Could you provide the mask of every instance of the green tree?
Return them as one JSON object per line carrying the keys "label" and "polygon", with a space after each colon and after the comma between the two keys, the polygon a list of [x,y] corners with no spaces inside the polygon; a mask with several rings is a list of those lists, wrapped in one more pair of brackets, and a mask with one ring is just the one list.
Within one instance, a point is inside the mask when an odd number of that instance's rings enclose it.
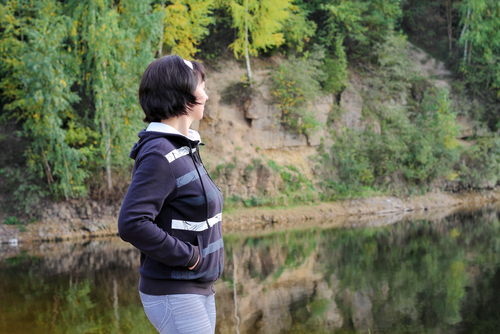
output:
{"label": "green tree", "polygon": [[241,54],[245,55],[248,79],[251,80],[252,76],[249,55],[256,56],[260,50],[266,50],[271,47],[276,46],[280,46],[284,41],[284,37],[281,31],[285,22],[289,18],[292,7],[291,0],[235,0],[230,2],[231,13],[233,21],[233,26],[238,30],[238,37],[230,46],[233,50],[237,59]]}
{"label": "green tree", "polygon": [[27,176],[34,184],[26,187],[27,182],[16,174],[21,184],[15,193],[20,201],[29,202],[30,195],[26,191],[43,193],[43,186],[37,187],[37,180],[45,179],[54,196],[69,198],[86,194],[90,184],[100,189],[102,179],[106,179],[108,191],[112,189],[113,174],[119,173],[129,166],[128,150],[141,126],[141,114],[137,98],[137,84],[144,69],[153,60],[161,31],[161,13],[152,11],[152,1],[122,0],[118,2],[93,0],[60,2],[51,0],[35,1],[7,1],[0,3],[0,32],[1,80],[0,85],[5,105],[3,119],[12,118],[24,127],[20,134],[29,140],[29,146],[25,154],[27,158]]}
{"label": "green tree", "polygon": [[163,43],[170,48],[170,52],[185,58],[193,57],[199,51],[196,46],[209,32],[208,25],[214,23],[214,19],[210,14],[214,4],[214,0],[178,0],[166,6],[163,1],[156,7],[163,15],[163,27],[162,36],[160,41],[159,54],[163,55]]}
{"label": "green tree", "polygon": [[338,38],[335,42],[335,48],[333,54],[328,55],[325,59],[322,68],[328,77],[323,84],[323,90],[327,93],[336,93],[342,91],[343,87],[347,84],[348,80],[348,76],[347,65],[348,67],[347,57],[343,45],[343,38]]}
{"label": "green tree", "polygon": [[402,26],[412,42],[423,48],[432,55],[448,62],[450,66],[466,84],[460,95],[465,95],[468,99],[479,101],[484,111],[481,115],[475,114],[469,116],[487,124],[491,130],[496,131],[500,126],[500,116],[498,104],[500,97],[499,64],[500,50],[499,43],[500,13],[498,1],[490,0],[414,0],[405,2]]}
{"label": "green tree", "polygon": [[94,131],[100,133],[93,162],[99,172],[99,165],[104,165],[108,191],[112,190],[112,178],[113,166],[121,166],[127,161],[126,150],[139,126],[136,120],[140,119],[140,111],[136,96],[137,83],[140,79],[140,73],[149,62],[153,60],[153,41],[158,41],[160,30],[159,13],[149,14],[150,6],[146,3],[136,4],[132,1],[121,1],[117,7],[112,1],[87,0],[85,1],[70,1],[68,6],[73,22],[73,28],[71,33],[74,56],[79,60],[80,65],[79,70],[81,87],[85,89],[84,93],[91,99],[94,108],[86,110],[84,117],[92,121]]}
{"label": "green tree", "polygon": [[345,1],[347,0],[335,0],[326,2],[322,7],[327,13],[326,29],[328,33],[327,41],[333,42],[338,38],[345,37],[348,43],[349,51],[353,52],[359,49],[358,52],[365,55],[369,51],[369,47],[374,43],[383,41],[388,32],[392,30],[395,26],[402,13],[399,0]]}
{"label": "green tree", "polygon": [[473,91],[479,93],[483,90],[489,90],[493,91],[496,99],[500,99],[500,6],[497,0],[471,0],[469,1],[462,1],[460,5],[461,20],[463,28],[459,41],[463,48],[461,71],[469,83]]}
{"label": "green tree", "polygon": [[[70,89],[76,80],[74,73],[77,64],[72,56],[67,40],[71,22],[62,13],[62,6],[58,1],[44,0],[34,2],[22,1],[7,1],[0,5],[0,20],[1,28],[0,46],[2,79],[0,83],[4,98],[7,102],[4,108],[7,117],[13,118],[22,124],[22,133],[30,142],[29,148],[25,153],[29,172],[41,178],[45,174],[48,185],[55,196],[75,197],[86,193],[83,181],[88,174],[81,166],[88,152],[85,148],[74,148],[65,141],[68,134],[66,124],[74,115],[72,104],[78,101],[78,96]],[[27,194],[18,194],[18,196],[27,196]]]}
{"label": "green tree", "polygon": [[283,26],[283,31],[285,43],[290,49],[294,49],[298,52],[302,52],[306,43],[310,41],[310,39],[315,33],[317,25],[314,21],[308,19],[309,13],[304,5],[298,5],[294,4],[291,8],[290,14],[288,19]]}

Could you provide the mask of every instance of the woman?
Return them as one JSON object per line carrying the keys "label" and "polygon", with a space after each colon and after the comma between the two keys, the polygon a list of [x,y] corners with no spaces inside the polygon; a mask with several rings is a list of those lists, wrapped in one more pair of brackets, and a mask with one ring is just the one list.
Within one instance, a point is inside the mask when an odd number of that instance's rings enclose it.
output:
{"label": "woman", "polygon": [[150,123],[147,129],[139,133],[139,140],[134,146],[129,156],[135,160],[132,181],[121,208],[118,223],[120,238],[129,242],[141,251],[139,291],[146,315],[160,333],[215,333],[215,319],[214,282],[221,276],[223,265],[223,244],[221,230],[222,195],[207,173],[199,155],[200,137],[197,132],[189,129],[192,122],[203,118],[204,104],[209,99],[205,91],[205,75],[203,66],[197,62],[184,60],[178,56],[166,56],[152,62],[145,71],[142,77],[139,90],[139,100],[145,115],[144,122]]}

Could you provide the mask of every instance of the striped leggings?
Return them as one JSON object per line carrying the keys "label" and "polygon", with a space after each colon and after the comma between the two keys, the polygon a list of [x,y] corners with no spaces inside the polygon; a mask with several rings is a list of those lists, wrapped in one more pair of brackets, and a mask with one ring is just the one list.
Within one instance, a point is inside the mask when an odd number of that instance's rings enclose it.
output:
{"label": "striped leggings", "polygon": [[165,295],[156,296],[152,295],[148,295],[140,292],[140,297],[146,314],[148,318],[160,334],[212,334],[215,332],[216,312],[214,295],[209,296],[193,294]]}

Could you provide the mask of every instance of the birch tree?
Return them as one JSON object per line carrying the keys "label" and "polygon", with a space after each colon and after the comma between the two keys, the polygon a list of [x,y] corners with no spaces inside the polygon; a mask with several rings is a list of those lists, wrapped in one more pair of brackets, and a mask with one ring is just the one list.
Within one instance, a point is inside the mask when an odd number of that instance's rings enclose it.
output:
{"label": "birch tree", "polygon": [[[78,101],[78,96],[70,90],[75,81],[74,71],[76,64],[70,53],[70,47],[66,40],[70,24],[66,17],[61,15],[62,8],[59,2],[54,0],[42,0],[38,1],[6,1],[0,5],[0,50],[2,79],[0,84],[6,104],[4,108],[4,117],[12,118],[22,124],[22,134],[30,143],[25,153],[29,174],[45,179],[53,196],[69,198],[85,194],[86,188],[82,185],[87,174],[81,164],[85,157],[85,149],[78,149],[68,144],[66,140],[68,133],[65,124],[72,116],[74,112],[72,104]],[[30,196],[24,192],[15,191],[14,196]]]}
{"label": "birch tree", "polygon": [[257,56],[260,50],[266,50],[269,48],[279,46],[284,42],[284,36],[282,30],[284,24],[289,17],[292,6],[291,0],[235,0],[230,2],[230,8],[233,21],[233,25],[237,30],[237,39],[229,46],[234,52],[237,59],[244,53],[246,62],[248,79],[251,80],[252,76],[250,62],[250,56]]}
{"label": "birch tree", "polygon": [[[114,6],[112,1],[93,0],[71,1],[69,6],[73,20],[73,27],[71,32],[75,56],[79,55],[82,87],[92,100],[96,111],[87,110],[87,117],[93,120],[95,130],[101,135],[97,145],[96,161],[103,160],[107,190],[111,191],[113,187],[113,165],[119,166],[123,164],[126,156],[122,149],[137,130],[139,125],[131,120],[140,119],[140,111],[137,104],[136,93],[137,83],[140,78],[139,74],[152,59],[151,38],[151,31],[158,33],[159,29],[154,29],[154,24],[144,24],[141,20],[148,17],[147,11],[151,8],[146,3],[138,4],[131,1],[122,1],[119,6]],[[149,55],[144,52],[143,48],[149,51]]]}

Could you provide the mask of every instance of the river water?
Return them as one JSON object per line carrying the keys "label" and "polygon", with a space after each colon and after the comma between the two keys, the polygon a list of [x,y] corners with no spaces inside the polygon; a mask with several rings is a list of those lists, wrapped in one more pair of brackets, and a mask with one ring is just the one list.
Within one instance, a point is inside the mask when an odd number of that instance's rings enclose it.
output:
{"label": "river water", "polygon": [[[217,333],[500,333],[500,211],[491,207],[477,211],[454,213],[443,218],[401,221],[387,226],[348,228],[326,228],[314,225],[294,230],[275,230],[262,234],[229,234],[225,236],[225,270],[221,279],[216,283]],[[144,314],[137,292],[139,252],[116,237],[77,242],[47,243],[29,246],[0,245],[0,334],[37,333],[156,333]]]}

